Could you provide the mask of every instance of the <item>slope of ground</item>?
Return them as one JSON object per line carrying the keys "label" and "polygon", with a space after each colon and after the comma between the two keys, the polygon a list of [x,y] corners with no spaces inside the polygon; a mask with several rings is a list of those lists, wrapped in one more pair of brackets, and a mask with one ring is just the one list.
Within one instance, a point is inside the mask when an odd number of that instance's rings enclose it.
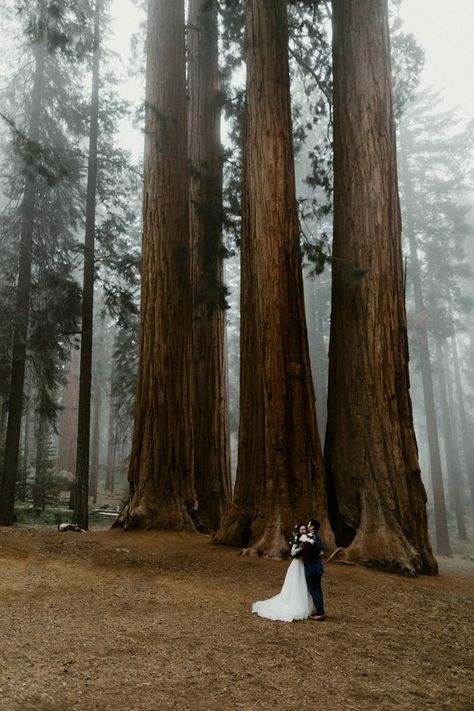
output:
{"label": "slope of ground", "polygon": [[172,709],[200,711],[281,709],[291,711],[316,708],[324,711],[446,709],[470,711],[474,708],[472,665],[473,638],[474,563],[468,560],[442,562],[439,578],[407,579],[341,564],[329,563],[324,580],[328,622],[281,623],[266,621],[250,613],[251,602],[278,593],[288,563],[241,557],[236,550],[212,545],[206,536],[148,532],[97,531],[85,534],[17,528],[0,530],[0,709],[8,711],[165,711]]}

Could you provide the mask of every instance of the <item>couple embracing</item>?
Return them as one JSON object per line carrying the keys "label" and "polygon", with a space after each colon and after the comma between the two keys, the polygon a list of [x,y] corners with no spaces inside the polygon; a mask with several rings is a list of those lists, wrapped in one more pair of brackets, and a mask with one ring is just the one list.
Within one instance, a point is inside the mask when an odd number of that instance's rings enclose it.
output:
{"label": "couple embracing", "polygon": [[310,519],[307,524],[299,524],[295,527],[294,538],[291,550],[293,560],[289,567],[280,593],[272,598],[254,603],[252,607],[252,611],[263,617],[274,620],[287,621],[306,619],[325,621],[324,605],[321,581],[324,570],[321,558],[323,554],[323,543],[318,533],[321,524],[315,519]]}

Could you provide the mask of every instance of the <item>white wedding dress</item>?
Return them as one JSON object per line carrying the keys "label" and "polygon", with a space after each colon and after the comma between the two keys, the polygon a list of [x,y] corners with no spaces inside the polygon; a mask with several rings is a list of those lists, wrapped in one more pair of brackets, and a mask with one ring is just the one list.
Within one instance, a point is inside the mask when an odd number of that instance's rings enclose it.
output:
{"label": "white wedding dress", "polygon": [[308,590],[305,575],[303,561],[299,558],[295,558],[291,563],[286,574],[284,582],[280,593],[269,599],[255,602],[252,606],[252,612],[257,614],[262,617],[273,620],[284,621],[302,620],[307,618],[311,615],[313,607],[313,602]]}

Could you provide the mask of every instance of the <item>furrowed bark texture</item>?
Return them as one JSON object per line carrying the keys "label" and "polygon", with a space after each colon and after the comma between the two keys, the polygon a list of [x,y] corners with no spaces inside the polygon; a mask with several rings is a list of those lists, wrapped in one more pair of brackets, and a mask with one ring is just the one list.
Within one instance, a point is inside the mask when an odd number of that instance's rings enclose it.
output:
{"label": "furrowed bark texture", "polygon": [[191,354],[191,298],[189,244],[189,184],[187,160],[187,123],[185,77],[184,1],[150,0],[148,8],[146,119],[144,178],[144,233],[143,238],[140,352],[133,440],[129,471],[130,492],[128,504],[119,517],[118,525],[130,527],[152,527],[177,530],[195,530],[192,513],[196,505],[192,461]]}
{"label": "furrowed bark texture", "polygon": [[220,121],[221,107],[219,91],[217,15],[217,0],[191,0],[189,8],[189,40],[188,63],[189,85],[189,153],[191,170],[190,187],[190,217],[191,265],[193,296],[193,380],[194,468],[195,485],[200,517],[210,529],[217,529],[230,506],[231,490],[227,387],[225,357],[225,313],[220,302],[223,295],[222,192],[222,152],[220,140]]}
{"label": "furrowed bark texture", "polygon": [[320,517],[327,542],[332,543],[327,517],[323,468],[316,419],[314,391],[310,366],[305,317],[298,220],[295,193],[287,47],[288,40],[286,2],[279,0],[273,3],[250,0],[246,4],[247,78],[246,130],[244,148],[244,190],[243,201],[241,335],[241,384],[238,468],[233,504],[223,526],[215,537],[216,542],[248,546],[247,553],[278,557],[284,553],[289,533],[296,522],[316,515]]}
{"label": "furrowed bark texture", "polygon": [[338,541],[348,546],[345,556],[365,564],[411,575],[421,572],[436,573],[437,565],[432,553],[427,528],[426,497],[420,474],[409,392],[408,357],[395,149],[390,72],[390,54],[386,0],[333,0],[335,214],[333,257],[372,270],[359,281],[337,260],[333,265],[332,310],[329,359],[328,421],[325,443],[325,458],[331,514]]}

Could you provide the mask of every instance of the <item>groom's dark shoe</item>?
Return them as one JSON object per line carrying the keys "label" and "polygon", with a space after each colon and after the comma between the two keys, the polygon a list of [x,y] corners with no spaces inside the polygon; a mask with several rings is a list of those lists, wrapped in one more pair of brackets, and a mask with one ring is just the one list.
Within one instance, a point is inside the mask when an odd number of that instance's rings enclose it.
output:
{"label": "groom's dark shoe", "polygon": [[311,620],[318,621],[325,621],[326,618],[325,615],[311,615],[310,618]]}

